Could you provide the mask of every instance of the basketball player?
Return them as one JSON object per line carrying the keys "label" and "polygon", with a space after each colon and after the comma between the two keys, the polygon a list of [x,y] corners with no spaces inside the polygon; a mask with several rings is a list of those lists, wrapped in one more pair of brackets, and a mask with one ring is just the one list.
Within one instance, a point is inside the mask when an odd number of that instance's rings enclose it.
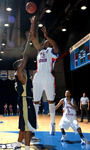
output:
{"label": "basketball player", "polygon": [[65,93],[65,98],[61,99],[57,105],[56,104],[55,110],[57,110],[62,104],[63,106],[63,116],[60,121],[59,126],[61,130],[62,134],[61,140],[62,142],[65,141],[66,136],[65,129],[66,129],[67,131],[70,126],[74,131],[76,133],[78,132],[80,136],[81,140],[81,144],[84,145],[85,143],[85,139],[83,135],[80,127],[77,121],[76,113],[76,109],[77,110],[79,109],[77,108],[75,100],[73,98],[69,98],[71,97],[71,94],[69,90],[68,89]]}
{"label": "basketball player", "polygon": [[25,139],[25,150],[29,150],[30,148],[30,144],[31,136],[32,132],[35,132],[36,130],[36,115],[34,107],[32,100],[31,82],[30,79],[28,70],[25,69],[28,58],[27,47],[28,47],[30,42],[27,42],[27,46],[26,49],[23,54],[23,58],[21,60],[17,60],[13,65],[15,70],[16,70],[15,77],[16,78],[15,83],[15,87],[18,93],[18,98],[20,111],[19,124],[19,128],[20,130],[17,144],[14,148],[14,150],[16,149],[20,149],[21,145],[23,139]]}
{"label": "basketball player", "polygon": [[49,105],[49,109],[51,118],[50,129],[50,134],[53,135],[55,134],[55,104],[54,100],[55,96],[55,89],[54,84],[55,86],[55,80],[53,75],[52,74],[52,70],[54,66],[56,60],[59,55],[59,49],[55,41],[51,39],[48,35],[45,27],[42,28],[42,31],[46,40],[43,44],[43,45],[39,43],[35,35],[34,29],[35,25],[35,17],[34,15],[31,19],[31,28],[32,38],[32,42],[34,46],[37,50],[38,53],[37,58],[37,70],[34,76],[33,83],[33,88],[34,104],[36,112],[36,116],[38,115],[39,103],[39,102],[41,99],[43,90],[45,90]]}

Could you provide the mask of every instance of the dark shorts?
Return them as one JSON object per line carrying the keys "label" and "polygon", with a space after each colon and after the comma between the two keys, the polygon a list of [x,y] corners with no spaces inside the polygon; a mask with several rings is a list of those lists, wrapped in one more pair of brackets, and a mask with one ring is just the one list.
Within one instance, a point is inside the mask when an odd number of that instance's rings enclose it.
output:
{"label": "dark shorts", "polygon": [[34,107],[32,100],[32,98],[28,97],[21,97],[21,96],[18,98],[20,110],[19,123],[19,129],[21,129],[23,131],[30,131],[35,132],[36,130],[36,115]]}

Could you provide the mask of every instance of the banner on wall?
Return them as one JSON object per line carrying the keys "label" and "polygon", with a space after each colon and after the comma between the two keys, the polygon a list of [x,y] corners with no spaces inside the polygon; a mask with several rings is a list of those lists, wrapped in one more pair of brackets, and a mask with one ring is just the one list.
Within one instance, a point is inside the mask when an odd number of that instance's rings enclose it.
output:
{"label": "banner on wall", "polygon": [[10,80],[14,80],[15,78],[15,74],[14,76],[15,72],[16,71],[10,70],[8,70],[8,79]]}
{"label": "banner on wall", "polygon": [[[0,78],[1,80],[5,80],[9,79],[10,80],[14,80],[15,78],[15,71],[13,70],[0,70]],[[33,78],[34,72],[33,74],[34,71],[33,70],[29,70],[29,74],[31,79],[33,79]]]}
{"label": "banner on wall", "polygon": [[0,79],[3,80],[7,80],[8,78],[8,74],[6,70],[1,70],[0,73]]}

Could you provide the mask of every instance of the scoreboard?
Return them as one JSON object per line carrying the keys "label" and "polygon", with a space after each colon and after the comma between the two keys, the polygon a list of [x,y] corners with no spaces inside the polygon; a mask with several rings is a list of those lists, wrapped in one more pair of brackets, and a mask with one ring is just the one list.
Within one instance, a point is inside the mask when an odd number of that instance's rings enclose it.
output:
{"label": "scoreboard", "polygon": [[90,33],[87,35],[82,39],[70,48],[70,69],[73,70],[74,70],[83,66],[90,63]]}

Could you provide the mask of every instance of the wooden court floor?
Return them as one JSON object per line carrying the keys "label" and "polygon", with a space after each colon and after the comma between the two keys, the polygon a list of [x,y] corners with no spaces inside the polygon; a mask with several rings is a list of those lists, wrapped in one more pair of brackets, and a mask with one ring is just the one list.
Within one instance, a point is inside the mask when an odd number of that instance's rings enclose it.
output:
{"label": "wooden court floor", "polygon": [[[17,141],[18,137],[18,130],[19,132],[18,125],[18,121],[19,117],[17,116],[0,116],[0,144],[11,143],[13,143]],[[38,122],[39,128],[38,127],[37,131],[42,131],[46,132],[50,130],[49,126],[50,124],[50,117],[49,117],[46,115],[39,114],[38,118]],[[80,118],[78,118],[78,121],[83,133],[90,133],[90,123],[86,124],[87,120],[85,119],[84,118],[84,122],[81,123],[80,120]],[[55,120],[56,124],[56,132],[60,132],[59,126],[59,122],[61,118],[61,116],[57,115],[56,116]],[[34,146],[31,145],[30,148],[30,150],[36,150]],[[73,132],[73,131],[70,127],[69,130],[66,132]]]}

